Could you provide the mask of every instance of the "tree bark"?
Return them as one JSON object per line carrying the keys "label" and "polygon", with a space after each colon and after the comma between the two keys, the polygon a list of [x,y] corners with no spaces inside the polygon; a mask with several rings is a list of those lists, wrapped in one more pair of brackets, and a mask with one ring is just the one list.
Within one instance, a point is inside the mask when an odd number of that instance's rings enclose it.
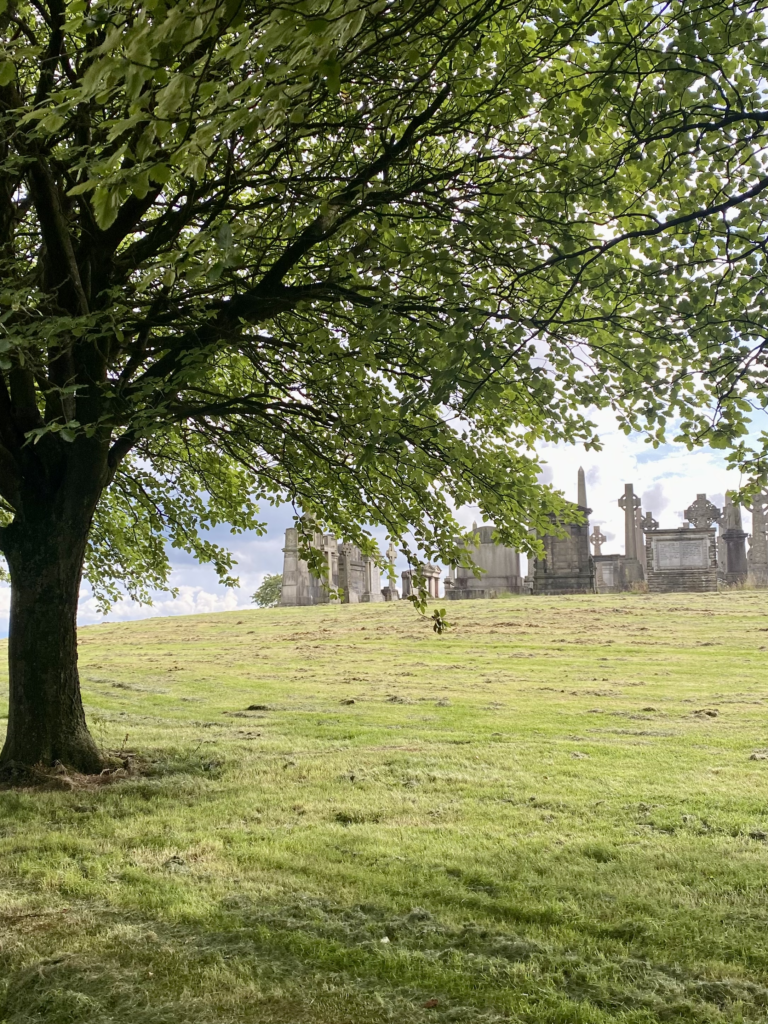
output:
{"label": "tree bark", "polygon": [[9,715],[5,743],[0,758],[0,768],[27,768],[37,765],[50,766],[57,762],[82,772],[91,773],[102,769],[104,761],[88,730],[81,700],[77,659],[76,623],[79,591],[87,539],[97,495],[89,500],[81,489],[78,495],[69,483],[69,500],[62,501],[61,491],[49,502],[40,499],[33,514],[19,517],[3,531],[2,546],[11,574],[11,601],[9,643]]}

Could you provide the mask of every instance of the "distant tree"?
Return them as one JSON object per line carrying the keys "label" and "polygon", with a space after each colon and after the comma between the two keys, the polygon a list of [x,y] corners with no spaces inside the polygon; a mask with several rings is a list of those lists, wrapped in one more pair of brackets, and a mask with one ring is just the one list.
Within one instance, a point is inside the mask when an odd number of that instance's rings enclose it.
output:
{"label": "distant tree", "polygon": [[[210,525],[259,530],[256,501],[293,501],[320,527],[372,550],[363,523],[382,525],[392,538],[414,537],[414,561],[466,559],[451,508],[472,501],[497,525],[502,540],[522,547],[563,500],[537,482],[536,440],[601,444],[588,409],[611,406],[626,430],[643,427],[658,444],[669,420],[690,443],[740,444],[752,393],[765,394],[766,301],[765,27],[759,3],[690,0],[666,3],[516,0],[0,0],[0,544],[11,578],[10,707],[2,764],[20,766],[57,760],[88,771],[102,764],[86,725],[78,686],[75,616],[82,572],[105,607],[124,590],[138,599],[168,584],[167,542],[213,564],[223,582],[233,584],[231,555],[204,536]],[[759,474],[762,456],[738,448],[735,457]]]}
{"label": "distant tree", "polygon": [[277,606],[281,598],[282,584],[282,574],[266,574],[262,582],[253,595],[251,599],[258,607],[268,608]]}

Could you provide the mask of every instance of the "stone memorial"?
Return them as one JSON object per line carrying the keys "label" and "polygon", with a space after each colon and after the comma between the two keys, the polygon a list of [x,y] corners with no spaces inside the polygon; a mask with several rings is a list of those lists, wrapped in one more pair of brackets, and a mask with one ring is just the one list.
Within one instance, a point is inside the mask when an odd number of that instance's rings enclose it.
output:
{"label": "stone memorial", "polygon": [[642,547],[638,551],[638,533],[637,514],[640,510],[641,500],[634,492],[633,483],[625,484],[624,493],[618,500],[619,507],[624,511],[625,527],[624,581],[627,586],[640,581],[645,577],[644,568],[640,560],[642,556]]}
{"label": "stone memorial", "polygon": [[734,503],[731,494],[726,494],[718,545],[719,579],[728,586],[743,584],[747,580],[748,570],[746,544],[747,534],[742,525],[741,507]]}
{"label": "stone memorial", "polygon": [[595,524],[589,538],[594,550],[593,551],[594,556],[598,557],[602,555],[602,544],[607,542],[606,536],[602,534],[599,526]]}
{"label": "stone memorial", "polygon": [[595,571],[595,587],[597,592],[601,594],[622,592],[628,589],[624,569],[624,557],[619,554],[593,555],[593,560]]}
{"label": "stone memorial", "polygon": [[379,602],[384,600],[381,590],[379,568],[373,557],[363,555],[356,545],[338,542],[333,534],[312,533],[311,545],[325,555],[328,567],[328,581],[313,576],[306,561],[299,555],[299,533],[297,527],[286,529],[285,536],[281,606],[303,606],[329,603],[331,599],[328,587],[341,590],[342,603],[358,603]]}
{"label": "stone memorial", "polygon": [[[286,529],[285,536],[281,598],[280,605],[285,606],[305,606],[328,603],[329,595],[322,582],[310,573],[307,562],[299,556],[299,532],[296,527]],[[331,534],[314,533],[311,545],[330,554],[329,567],[329,583],[335,588],[338,584],[338,561],[333,559],[332,546],[336,541]]]}
{"label": "stone memorial", "polygon": [[479,599],[496,597],[502,594],[517,594],[523,591],[523,582],[520,572],[520,557],[516,550],[498,543],[494,539],[494,527],[489,525],[473,528],[473,543],[468,549],[474,564],[484,571],[480,577],[476,577],[471,569],[460,566],[454,569],[450,566],[448,577],[444,582],[444,595],[447,600]]}
{"label": "stone memorial", "polygon": [[579,471],[578,496],[585,503],[576,505],[585,519],[582,524],[560,522],[554,514],[550,515],[551,521],[559,527],[560,536],[551,534],[541,537],[545,550],[545,557],[535,559],[532,590],[533,594],[548,595],[595,593],[595,568],[590,554],[588,517],[592,510],[586,506],[586,490],[583,471]]}
{"label": "stone memorial", "polygon": [[646,534],[646,576],[649,592],[717,592],[718,566],[715,524],[721,519],[720,510],[702,494],[698,494],[696,500],[685,512],[684,517],[693,526],[674,529],[651,529]]}
{"label": "stone memorial", "polygon": [[[427,563],[418,567],[425,578],[426,588],[428,597],[435,599],[439,598],[439,584],[442,571],[440,567],[433,564]],[[401,573],[402,587],[402,595],[403,599],[415,594],[414,581],[416,570],[406,570]]]}
{"label": "stone memorial", "polygon": [[386,584],[381,591],[383,598],[386,602],[398,601],[400,596],[396,588],[391,581],[394,576],[394,570],[398,552],[391,540],[386,553],[386,555],[390,568]]}
{"label": "stone memorial", "polygon": [[595,572],[595,585],[597,593],[613,593],[626,589],[626,584],[623,567],[623,556],[616,554],[602,554],[602,545],[607,542],[607,538],[601,531],[599,526],[595,525],[589,538],[593,549],[593,560]]}

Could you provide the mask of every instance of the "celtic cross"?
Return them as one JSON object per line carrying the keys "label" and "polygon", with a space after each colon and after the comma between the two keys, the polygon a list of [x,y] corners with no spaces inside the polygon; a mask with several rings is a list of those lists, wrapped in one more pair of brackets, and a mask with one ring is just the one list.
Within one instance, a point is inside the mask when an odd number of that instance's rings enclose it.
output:
{"label": "celtic cross", "polygon": [[643,532],[649,532],[657,530],[659,527],[659,522],[654,519],[652,513],[649,511],[640,521],[640,526]]}
{"label": "celtic cross", "polygon": [[599,526],[595,525],[589,539],[594,548],[594,556],[601,556],[601,545],[606,542],[607,538],[602,533]]}
{"label": "celtic cross", "polygon": [[[626,511],[627,505],[627,497],[625,493],[618,500],[618,504],[621,509]],[[632,495],[633,510],[639,508],[641,504],[641,498],[637,495]]]}
{"label": "celtic cross", "polygon": [[719,522],[721,518],[721,512],[712,502],[708,500],[706,494],[697,494],[696,500],[685,510],[684,517],[688,522],[692,523],[695,529],[708,529],[715,523]]}

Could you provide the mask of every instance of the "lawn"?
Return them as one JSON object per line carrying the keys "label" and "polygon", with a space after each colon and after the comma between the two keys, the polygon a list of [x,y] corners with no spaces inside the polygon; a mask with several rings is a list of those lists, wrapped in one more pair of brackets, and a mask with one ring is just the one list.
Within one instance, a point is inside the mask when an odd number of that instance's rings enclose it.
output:
{"label": "lawn", "polygon": [[745,591],[720,595],[652,597],[642,595],[468,602],[447,606],[454,628],[438,637],[408,604],[244,612],[105,625],[82,630],[80,662],[91,729],[103,748],[135,757],[136,775],[102,786],[0,793],[0,1021],[4,1024],[429,1024],[766,1021],[768,1009],[768,595]]}

